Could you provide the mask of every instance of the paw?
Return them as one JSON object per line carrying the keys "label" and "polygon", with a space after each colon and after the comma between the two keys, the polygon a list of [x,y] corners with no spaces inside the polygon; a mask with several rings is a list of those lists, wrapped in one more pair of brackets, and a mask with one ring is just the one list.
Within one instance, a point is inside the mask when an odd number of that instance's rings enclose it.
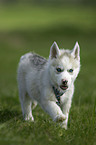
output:
{"label": "paw", "polygon": [[60,127],[61,125],[61,128],[65,128],[63,129],[67,130],[67,124],[65,123],[61,123]]}
{"label": "paw", "polygon": [[34,117],[32,116],[25,116],[24,119],[26,121],[34,122]]}
{"label": "paw", "polygon": [[56,116],[57,117],[53,120],[56,122],[61,123],[59,122],[64,122],[66,120],[66,116],[64,115],[60,115]]}

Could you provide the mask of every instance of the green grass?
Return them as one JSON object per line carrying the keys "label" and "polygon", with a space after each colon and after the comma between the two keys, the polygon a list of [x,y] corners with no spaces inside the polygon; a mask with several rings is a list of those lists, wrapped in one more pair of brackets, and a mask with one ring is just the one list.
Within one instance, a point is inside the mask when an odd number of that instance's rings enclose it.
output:
{"label": "green grass", "polygon": [[[95,8],[89,7],[80,6],[76,7],[71,6],[61,7],[34,6],[22,5],[14,6],[0,6],[0,144],[13,145],[19,144],[30,145],[54,144],[59,145],[59,144],[70,145],[96,145],[96,13]],[[21,109],[19,101],[17,85],[16,78],[16,73],[19,60],[20,56],[29,51],[34,51],[48,58],[51,44],[52,45],[53,41],[57,41],[58,45],[62,48],[62,47],[70,49],[74,47],[76,41],[79,41],[80,46],[81,50],[80,54],[81,56],[81,70],[78,78],[75,83],[75,92],[70,113],[68,126],[68,130],[66,131],[53,122],[49,116],[38,106],[33,112],[35,123],[23,122]]]}

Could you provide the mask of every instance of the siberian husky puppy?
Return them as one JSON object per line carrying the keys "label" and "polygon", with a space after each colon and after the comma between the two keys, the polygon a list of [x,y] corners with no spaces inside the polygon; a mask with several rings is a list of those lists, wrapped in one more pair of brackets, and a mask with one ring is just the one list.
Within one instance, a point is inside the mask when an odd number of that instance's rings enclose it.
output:
{"label": "siberian husky puppy", "polygon": [[49,58],[48,60],[36,54],[32,53],[28,53],[24,55],[20,58],[20,60],[18,68],[18,77],[17,75],[18,81],[19,95],[20,99],[23,116],[25,120],[29,120],[34,121],[34,119],[32,113],[32,109],[33,107],[34,109],[37,104],[37,103],[42,107],[44,111],[48,113],[53,120],[55,122],[56,122],[60,123],[63,128],[67,129],[68,118],[70,107],[71,107],[72,99],[74,91],[74,82],[80,70],[80,50],[78,42],[77,42],[72,50],[59,49],[59,48],[56,42],[54,42],[51,47],[50,50]]}

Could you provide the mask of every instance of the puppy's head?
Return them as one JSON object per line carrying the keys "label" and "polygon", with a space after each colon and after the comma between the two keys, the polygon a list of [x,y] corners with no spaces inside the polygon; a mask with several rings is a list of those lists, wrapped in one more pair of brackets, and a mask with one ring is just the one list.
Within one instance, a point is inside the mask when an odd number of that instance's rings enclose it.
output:
{"label": "puppy's head", "polygon": [[49,71],[51,84],[59,89],[59,90],[64,92],[69,89],[74,82],[79,72],[80,68],[80,50],[78,42],[77,41],[73,49],[74,50],[69,50],[59,49],[59,48],[56,42],[54,42],[51,47],[50,49],[49,62]]}

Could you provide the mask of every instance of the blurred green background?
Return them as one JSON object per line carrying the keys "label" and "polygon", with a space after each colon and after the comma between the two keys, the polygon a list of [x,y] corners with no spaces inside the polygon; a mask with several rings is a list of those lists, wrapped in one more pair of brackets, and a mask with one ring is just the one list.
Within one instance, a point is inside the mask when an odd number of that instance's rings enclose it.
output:
{"label": "blurred green background", "polygon": [[[32,0],[34,1],[26,0],[0,0],[0,117],[0,131],[4,136],[3,138],[2,135],[0,139],[4,144],[6,139],[11,142],[11,138],[18,140],[15,136],[17,135],[18,131],[13,134],[14,127],[13,128],[9,124],[9,129],[8,126],[10,119],[13,126],[14,126],[14,118],[16,116],[18,121],[18,113],[20,116],[21,112],[18,94],[16,77],[17,73],[17,68],[19,60],[21,55],[30,51],[38,53],[44,57],[48,58],[51,45],[55,41],[57,42],[60,48],[71,49],[74,47],[76,41],[78,41],[80,45],[81,65],[81,70],[78,78],[75,84],[75,92],[73,100],[73,109],[72,114],[78,110],[82,112],[82,118],[86,113],[86,118],[90,118],[89,116],[94,112],[93,124],[96,119],[96,1],[94,0],[89,1],[89,0],[45,0]],[[96,124],[95,127],[91,133],[87,131],[88,139],[84,136],[85,140],[83,140],[84,144],[86,139],[89,144],[96,144],[95,136],[96,134]],[[58,140],[62,138],[59,138],[65,134],[61,133],[62,135],[56,138]],[[78,133],[71,129],[73,128],[69,129],[74,132],[73,135]],[[73,143],[75,143],[75,139],[72,135]],[[42,141],[45,138],[41,134]],[[52,138],[49,142],[53,141],[54,143],[54,138]],[[30,136],[33,138],[31,132],[29,132]],[[41,111],[40,108],[37,108],[37,111]],[[82,134],[82,130],[77,131]],[[23,138],[21,137],[20,141],[22,142]],[[80,142],[78,143],[82,143],[82,136]],[[86,130],[84,130],[84,134],[86,134]],[[79,136],[77,134],[77,142]],[[50,118],[46,116],[47,120]],[[77,117],[79,123],[79,119],[81,119]],[[19,129],[19,125],[17,121],[18,127]],[[39,140],[38,134],[37,136],[38,140]],[[74,122],[73,125],[76,127]],[[7,125],[7,130],[5,129]],[[11,131],[10,132],[10,127],[11,127]],[[26,139],[27,137],[25,132]],[[22,124],[22,120],[20,123]],[[84,123],[86,124],[86,120]],[[8,137],[8,133],[10,134]],[[76,145],[78,144],[76,141]],[[36,119],[39,120],[39,118]]]}

